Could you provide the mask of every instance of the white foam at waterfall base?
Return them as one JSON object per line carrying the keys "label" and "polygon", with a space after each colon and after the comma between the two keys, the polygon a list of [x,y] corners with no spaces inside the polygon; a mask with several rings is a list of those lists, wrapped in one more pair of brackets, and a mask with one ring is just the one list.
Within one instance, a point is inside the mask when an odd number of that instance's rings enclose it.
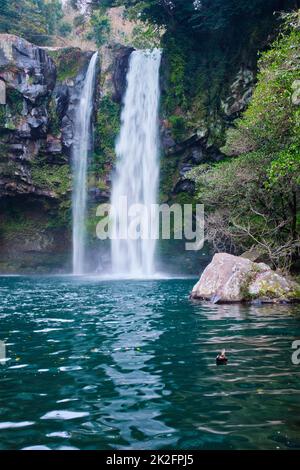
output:
{"label": "white foam at waterfall base", "polygon": [[91,139],[91,122],[93,107],[93,102],[96,68],[98,53],[95,53],[92,57],[86,75],[76,116],[73,155],[73,249],[73,274],[80,275],[84,273],[85,267],[85,251],[86,231],[85,226],[87,198],[87,176],[88,156]]}
{"label": "white foam at waterfall base", "polygon": [[131,54],[127,82],[127,86],[121,119],[121,129],[116,148],[117,162],[116,173],[113,179],[112,194],[112,205],[116,211],[113,224],[111,248],[112,256],[112,271],[115,276],[131,278],[148,277],[155,275],[155,252],[157,241],[149,238],[142,240],[123,239],[120,235],[127,229],[123,225],[127,223],[122,212],[122,206],[121,201],[122,197],[127,197],[128,207],[137,204],[141,204],[149,208],[157,202],[159,175],[159,103],[160,97],[159,74],[161,59],[161,50],[155,49],[151,51],[135,51]]}

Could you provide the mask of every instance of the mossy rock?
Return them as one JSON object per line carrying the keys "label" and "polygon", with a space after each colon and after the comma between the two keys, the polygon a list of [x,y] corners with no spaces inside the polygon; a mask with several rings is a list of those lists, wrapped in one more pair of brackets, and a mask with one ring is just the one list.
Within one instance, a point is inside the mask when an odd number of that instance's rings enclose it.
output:
{"label": "mossy rock", "polygon": [[112,164],[115,160],[115,143],[120,130],[120,118],[121,108],[119,104],[114,102],[111,96],[106,96],[100,101],[99,106],[95,130],[95,149],[94,158],[92,163],[94,172],[99,174],[104,170],[104,166],[108,163]]}
{"label": "mossy rock", "polygon": [[48,132],[54,136],[58,136],[61,132],[61,125],[59,117],[57,111],[56,102],[54,98],[52,97],[49,102],[48,107],[49,121],[49,125]]}
{"label": "mossy rock", "polygon": [[54,50],[56,51],[51,50],[47,51],[54,61],[56,65],[57,69],[57,81],[62,82],[69,79],[75,79],[76,77],[86,64],[88,59],[86,54],[79,48],[63,48],[65,49]]}
{"label": "mossy rock", "polygon": [[4,143],[5,142],[0,142],[0,164],[3,163],[7,163],[8,158],[9,154],[9,148],[8,144]]}
{"label": "mossy rock", "polygon": [[70,192],[71,188],[71,172],[69,164],[61,165],[40,165],[37,163],[33,163],[31,169],[31,175],[33,184],[43,189],[55,192],[59,196],[63,196]]}
{"label": "mossy rock", "polygon": [[7,105],[9,108],[12,115],[21,115],[23,111],[24,101],[23,95],[17,90],[8,87],[7,92]]}
{"label": "mossy rock", "polygon": [[6,105],[0,104],[0,128],[5,128],[6,120]]}
{"label": "mossy rock", "polygon": [[6,131],[13,130],[17,129],[21,119],[22,119],[22,115],[24,107],[24,98],[22,94],[18,91],[12,88],[7,88],[6,95],[6,105],[0,105],[0,124],[1,134]]}

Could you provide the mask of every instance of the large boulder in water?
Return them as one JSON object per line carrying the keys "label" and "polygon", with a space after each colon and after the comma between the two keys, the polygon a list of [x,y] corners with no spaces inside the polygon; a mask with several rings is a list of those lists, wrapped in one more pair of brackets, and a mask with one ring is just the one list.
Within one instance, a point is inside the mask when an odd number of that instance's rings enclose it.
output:
{"label": "large boulder in water", "polygon": [[257,301],[269,303],[274,303],[300,301],[300,286],[294,282],[273,271],[269,266],[263,263],[255,263],[248,259],[223,253],[215,255],[212,261],[203,273],[199,281],[195,286],[191,294],[191,298],[211,301],[215,303],[227,303]]}

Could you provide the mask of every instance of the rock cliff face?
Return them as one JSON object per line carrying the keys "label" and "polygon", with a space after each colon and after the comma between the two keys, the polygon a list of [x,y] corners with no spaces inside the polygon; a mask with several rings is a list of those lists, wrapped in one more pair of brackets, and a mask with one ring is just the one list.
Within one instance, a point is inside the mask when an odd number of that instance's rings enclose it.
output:
{"label": "rock cliff face", "polygon": [[103,203],[110,201],[111,189],[111,175],[115,161],[115,141],[120,129],[120,118],[122,101],[126,90],[126,79],[129,66],[130,55],[134,49],[133,48],[116,44],[102,49],[101,54],[101,94],[98,105],[98,114],[95,129],[95,150],[93,166],[93,171],[89,182],[90,194],[92,200],[96,203]]}
{"label": "rock cliff face", "polygon": [[266,48],[266,43],[262,41],[245,45],[236,50],[234,44],[226,52],[210,39],[203,38],[203,43],[195,45],[195,50],[191,49],[191,45],[185,47],[182,40],[174,41],[173,37],[165,39],[161,76],[162,101],[161,106],[161,126],[163,157],[162,162],[161,185],[161,197],[162,201],[171,200],[186,202],[194,196],[194,183],[188,178],[188,173],[193,167],[203,164],[212,164],[219,161],[226,156],[221,152],[225,142],[225,134],[227,130],[246,108],[251,98],[255,82],[257,70],[257,48]]}
{"label": "rock cliff face", "polygon": [[[0,104],[0,141],[0,272],[45,271],[69,270],[70,266],[71,238],[71,159],[73,139],[73,124],[85,75],[92,53],[75,48],[40,48],[14,35],[0,35]],[[175,200],[184,203],[193,201],[194,183],[186,176],[194,166],[204,163],[217,161],[223,158],[220,142],[212,138],[212,134],[222,133],[227,123],[232,121],[246,105],[251,95],[254,77],[251,67],[243,65],[231,79],[222,95],[219,114],[208,117],[212,111],[204,106],[207,116],[183,115],[181,108],[176,108],[172,116],[166,102],[172,100],[173,88],[170,80],[169,57],[164,57],[162,64],[162,107],[161,120],[162,148],[160,202]],[[132,48],[115,44],[104,47],[101,54],[101,73],[98,77],[98,91],[95,101],[95,117],[94,153],[91,159],[88,184],[89,192],[89,218],[88,223],[91,260],[96,259],[95,254],[99,252],[99,244],[95,238],[97,220],[95,216],[96,204],[110,201],[111,187],[111,175],[115,161],[114,145],[120,126],[120,115],[122,99],[126,88],[126,77]],[[168,253],[174,249],[167,244],[161,248]],[[189,120],[195,121],[192,127],[186,126]],[[102,258],[109,251],[106,245]]]}
{"label": "rock cliff face", "polygon": [[[71,162],[75,117],[87,68],[93,53],[76,48],[40,48],[14,35],[2,34],[0,38],[0,272],[67,272],[71,267],[72,213],[71,209],[72,179]],[[115,44],[103,51],[101,57],[101,75],[99,66],[95,102],[94,124],[95,132],[95,151],[91,156],[89,178],[89,218],[88,222],[92,269],[96,269],[93,263],[100,248],[95,238],[96,228],[95,210],[98,203],[108,201],[110,197],[111,180],[110,176],[114,163],[114,141],[119,129],[121,101],[126,87],[126,77],[130,55],[133,49]],[[102,249],[109,252],[109,246]]]}
{"label": "rock cliff face", "polygon": [[56,81],[56,67],[44,50],[40,49],[21,39],[11,35],[2,35],[0,53],[0,79],[4,82],[5,98],[6,105],[1,105],[1,167],[0,196],[33,193],[50,197],[54,197],[53,192],[34,185],[29,166],[31,161],[35,159],[39,153],[43,142],[45,149],[47,145],[48,115],[47,102],[54,89]]}
{"label": "rock cliff face", "polygon": [[69,260],[71,196],[71,153],[73,138],[73,122],[85,74],[92,52],[84,52],[78,49],[48,50],[35,46],[17,36],[0,34],[0,76],[2,95],[0,110],[0,271],[52,271],[59,267],[66,268]]}

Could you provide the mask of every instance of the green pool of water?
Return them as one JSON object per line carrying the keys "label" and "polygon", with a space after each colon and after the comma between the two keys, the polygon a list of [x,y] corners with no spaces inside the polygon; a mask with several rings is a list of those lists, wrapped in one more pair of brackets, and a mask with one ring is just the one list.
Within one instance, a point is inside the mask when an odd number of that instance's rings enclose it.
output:
{"label": "green pool of water", "polygon": [[[48,448],[55,449],[279,449],[300,448],[300,366],[292,363],[292,342],[300,338],[300,308],[284,306],[220,306],[202,305],[189,301],[188,296],[195,280],[104,281],[93,279],[1,277],[0,282],[0,340],[6,343],[7,361],[0,366],[0,449]],[[217,352],[224,347],[228,350],[229,364],[218,368],[215,362]]]}

